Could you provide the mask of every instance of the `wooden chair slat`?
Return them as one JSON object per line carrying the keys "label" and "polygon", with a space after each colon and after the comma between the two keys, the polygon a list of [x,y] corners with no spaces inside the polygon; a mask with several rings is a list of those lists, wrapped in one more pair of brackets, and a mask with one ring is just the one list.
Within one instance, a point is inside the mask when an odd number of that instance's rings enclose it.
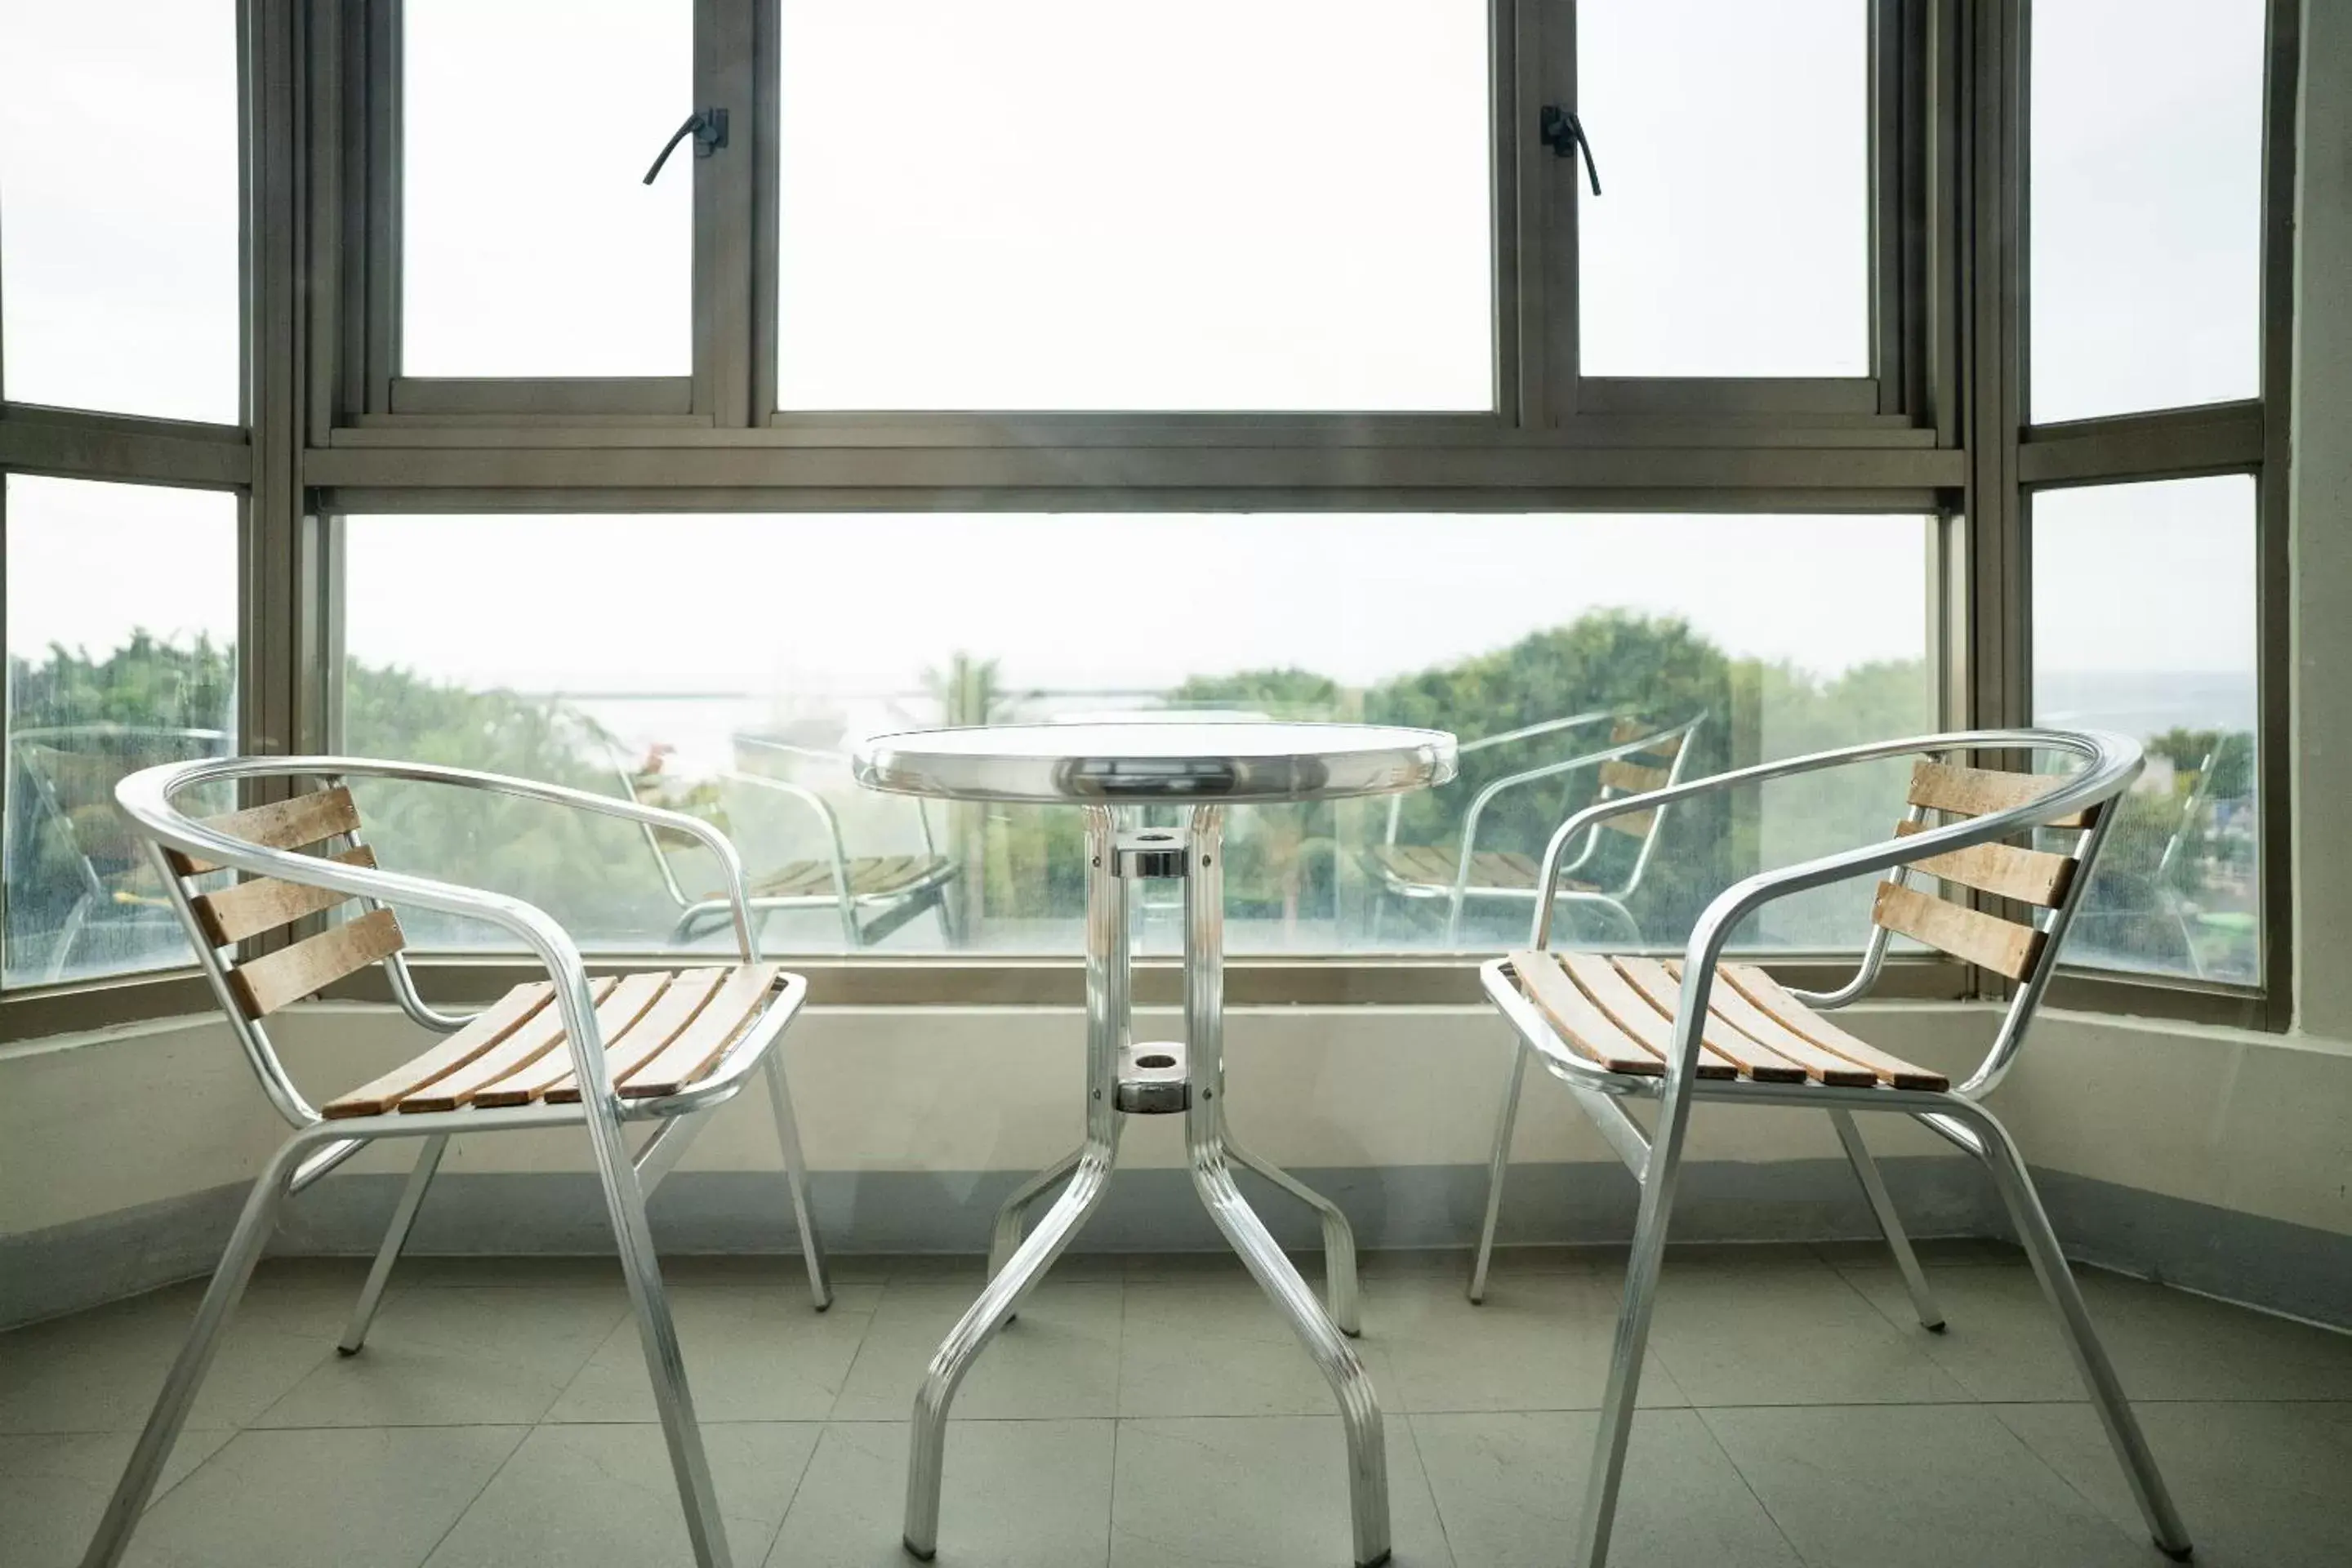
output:
{"label": "wooden chair slat", "polygon": [[552,984],[541,981],[518,985],[431,1049],[372,1081],[322,1106],[322,1113],[331,1120],[382,1113],[457,1068],[513,1034],[537,1013],[552,994]]}
{"label": "wooden chair slat", "polygon": [[[1711,1005],[1701,1032],[1705,1045],[1735,1063],[1751,1079],[1760,1082],[1802,1082],[1811,1076],[1805,1067],[1786,1058],[1759,1037],[1738,1027],[1719,1010]],[[1627,983],[1663,1015],[1670,1019],[1679,1017],[1680,980],[1655,959],[1643,956],[1616,956],[1612,963]]]}
{"label": "wooden chair slat", "polygon": [[677,1092],[710,1068],[749,1025],[761,1015],[781,971],[781,965],[765,963],[732,969],[707,1007],[676,1037],[619,1085],[620,1093],[625,1098],[656,1098]]}
{"label": "wooden chair slat", "polygon": [[1474,854],[1467,885],[1471,887],[1533,890],[1539,868],[1534,860],[1523,854],[1508,851],[1480,851]]}
{"label": "wooden chair slat", "polygon": [[228,971],[229,987],[248,1017],[257,1018],[311,994],[335,980],[399,952],[404,944],[402,931],[392,910],[378,909],[350,921],[257,958]]}
{"label": "wooden chair slat", "polygon": [[1597,1065],[1612,1073],[1658,1077],[1664,1073],[1664,1059],[1647,1049],[1598,1009],[1560,967],[1556,954],[1546,952],[1511,952],[1508,962],[1524,994],[1542,1012],[1564,1042]]}
{"label": "wooden chair slat", "polygon": [[[1600,1009],[1663,1061],[1670,1059],[1675,1048],[1674,1022],[1628,983],[1608,958],[1593,953],[1568,952],[1558,954],[1562,967]],[[1706,1042],[1703,1027],[1696,1075],[1707,1079],[1734,1079],[1739,1075],[1739,1065]]]}
{"label": "wooden chair slat", "polygon": [[[483,1089],[540,1058],[563,1041],[565,1029],[560,1008],[550,1003],[499,1041],[421,1089],[404,1098],[398,1108],[404,1114],[456,1110]],[[611,976],[589,980],[591,1002],[601,1005],[617,984]]]}
{"label": "wooden chair slat", "polygon": [[1790,994],[1759,966],[1742,963],[1725,963],[1718,968],[1718,981],[1727,981],[1758,1007],[1791,1030],[1836,1056],[1872,1072],[1881,1082],[1898,1089],[1941,1091],[1950,1087],[1948,1077],[1910,1064],[1855,1037]]}
{"label": "wooden chair slat", "polygon": [[[1910,804],[1971,816],[2001,811],[2039,799],[2064,782],[2064,775],[2027,773],[1976,768],[1923,760],[1915,765],[1907,798]],[[2047,826],[2072,828],[2088,827],[2093,811],[2085,810],[2053,817]]]}
{"label": "wooden chair slat", "polygon": [[1599,826],[1635,837],[1644,837],[1650,833],[1655,816],[1655,807],[1637,812],[1622,813],[1603,819]]}
{"label": "wooden chair slat", "polygon": [[1669,770],[1665,768],[1644,766],[1622,758],[1612,758],[1602,763],[1597,774],[1601,785],[1630,794],[1637,794],[1664,787],[1669,780]]}
{"label": "wooden chair slat", "polygon": [[[2073,857],[1993,842],[1927,857],[1909,864],[1917,870],[1993,895],[2049,908],[2063,902],[2077,864]],[[1931,824],[1906,822],[1897,825],[1897,837],[1907,837],[1930,830]]]}
{"label": "wooden chair slat", "polygon": [[[617,1083],[660,1051],[701,1013],[728,971],[719,968],[702,968],[677,973],[656,1004],[619,1037],[608,1038],[605,1054],[610,1076]],[[542,1093],[549,1103],[576,1102],[581,1097],[575,1072],[551,1056],[536,1066],[553,1069],[523,1097]],[[514,1102],[502,1098],[519,1086],[510,1079],[479,1099],[482,1105]]]}
{"label": "wooden chair slat", "polygon": [[1874,923],[1898,934],[1913,937],[1950,955],[1996,971],[2011,979],[2022,979],[2035,966],[2046,940],[2045,932],[1890,881],[1880,882],[1871,917]]}
{"label": "wooden chair slat", "polygon": [[[190,900],[194,914],[211,944],[226,946],[343,903],[353,896],[338,891],[272,878],[253,878],[217,892],[199,895]],[[372,850],[365,846],[356,846],[321,858],[342,864],[370,868],[376,865]]]}
{"label": "wooden chair slat", "polygon": [[[830,864],[823,861],[804,860],[788,863],[752,883],[750,889],[753,897],[769,898],[804,897],[818,893],[832,893],[834,888]],[[712,899],[723,899],[727,896],[723,889],[706,895]]]}
{"label": "wooden chair slat", "polygon": [[[1710,992],[1710,1010],[1750,1038],[1767,1046],[1782,1058],[1800,1066],[1811,1079],[1832,1087],[1874,1087],[1880,1080],[1875,1073],[1818,1046],[1759,1008],[1720,973]],[[1683,969],[1679,961],[1664,961],[1660,967],[1678,985]]]}
{"label": "wooden chair slat", "polygon": [[[285,849],[303,849],[339,835],[357,832],[360,820],[348,789],[337,786],[294,798],[203,819],[202,826],[232,837],[263,847]],[[219,868],[217,863],[168,848],[165,855],[176,872],[187,877]]]}

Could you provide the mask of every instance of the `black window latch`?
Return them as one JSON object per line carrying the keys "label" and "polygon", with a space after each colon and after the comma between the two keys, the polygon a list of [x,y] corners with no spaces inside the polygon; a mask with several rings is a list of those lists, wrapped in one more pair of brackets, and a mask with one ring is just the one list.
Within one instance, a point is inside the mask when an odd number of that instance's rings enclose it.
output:
{"label": "black window latch", "polygon": [[694,138],[696,158],[707,158],[728,144],[729,133],[728,110],[724,108],[711,108],[693,112],[663,146],[642,182],[648,186],[655,182],[671,154],[680,142],[690,135]]}
{"label": "black window latch", "polygon": [[1573,159],[1580,150],[1593,196],[1601,195],[1601,190],[1589,142],[1577,113],[1547,104],[1540,109],[1538,126],[1539,139],[1559,157]]}

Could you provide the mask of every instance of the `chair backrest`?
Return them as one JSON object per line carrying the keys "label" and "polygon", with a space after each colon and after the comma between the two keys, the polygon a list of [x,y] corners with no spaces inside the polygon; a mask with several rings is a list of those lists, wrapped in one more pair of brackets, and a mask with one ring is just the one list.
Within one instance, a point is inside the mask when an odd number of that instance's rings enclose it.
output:
{"label": "chair backrest", "polygon": [[143,839],[115,805],[114,786],[131,773],[155,763],[220,753],[226,742],[225,731],[89,723],[24,731],[11,736],[11,746],[39,813],[50,819],[80,865],[81,875],[93,891],[100,890],[111,871],[144,866]]}
{"label": "chair backrest", "polygon": [[[1913,886],[1903,869],[1879,884],[1873,907],[1873,923],[1892,934],[1908,937],[2021,983],[2031,983],[2053,952],[2049,914],[2027,925]],[[2105,804],[2047,820],[2042,826],[2075,835],[2065,852],[1996,842],[1924,858],[1905,868],[2048,912],[2065,906],[2085,879],[2083,858],[2092,844]],[[2064,782],[2064,775],[1993,771],[1923,759],[1915,764],[1906,798],[1912,810],[1896,827],[1898,837],[2032,803]]]}
{"label": "chair backrest", "polygon": [[[203,940],[199,959],[216,974],[246,1021],[255,1021],[372,963],[393,959],[405,948],[403,931],[392,909],[374,905],[355,918],[239,963],[236,944],[352,901],[351,895],[272,878],[254,877],[225,888],[199,892],[189,883],[222,868],[173,847],[160,850],[174,881],[173,890]],[[338,784],[302,796],[204,819],[201,826],[248,843],[276,849],[311,853],[349,865],[374,868],[373,852],[359,840],[360,816],[347,787]]]}
{"label": "chair backrest", "polygon": [[[1609,743],[1612,749],[1649,739],[1654,743],[1600,763],[1598,801],[1607,801],[1680,784],[1702,716],[1663,729],[1640,717],[1625,716],[1612,723]],[[1628,893],[1638,884],[1653,856],[1664,828],[1667,805],[1619,814],[1594,825],[1594,837],[1604,828],[1636,840],[1638,847],[1620,890]]]}

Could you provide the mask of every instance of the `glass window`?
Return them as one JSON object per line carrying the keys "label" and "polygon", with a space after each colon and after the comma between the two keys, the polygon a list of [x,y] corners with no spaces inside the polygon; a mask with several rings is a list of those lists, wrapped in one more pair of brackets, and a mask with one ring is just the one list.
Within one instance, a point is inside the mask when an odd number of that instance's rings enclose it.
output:
{"label": "glass window", "polygon": [[1869,374],[1869,4],[1864,0],[1580,0],[1575,8],[1578,113],[1591,141],[1604,195],[1590,196],[1581,171],[1563,163],[1555,173],[1555,195],[1578,191],[1580,371],[1595,376],[1861,376]]}
{"label": "glass window", "polygon": [[2221,477],[2041,491],[2032,499],[2034,707],[2038,721],[2114,729],[2143,741],[2147,768],[2123,804],[2069,941],[2067,958],[2078,963],[2190,978],[2257,984],[2260,980],[2260,847],[2257,775],[2256,483],[2250,476]]}
{"label": "glass window", "polygon": [[141,766],[227,752],[236,729],[236,500],[228,494],[11,475],[5,480],[7,634],[5,932],[0,932],[0,983],[26,986],[177,964],[189,957],[176,918],[111,796],[115,783]]}
{"label": "glass window", "polygon": [[2039,423],[2255,397],[2258,387],[2265,0],[2036,0],[2032,8],[2030,197],[2031,271],[2030,418]]}
{"label": "glass window", "polygon": [[782,0],[778,402],[785,409],[1486,410],[1494,401],[1487,8],[1483,0],[1202,0],[1173,8],[1069,0]]}
{"label": "glass window", "polygon": [[[692,146],[682,143],[652,187],[641,182],[657,150],[693,108],[693,0],[404,0],[401,104],[404,130],[401,368],[406,375],[524,377],[685,375],[690,374]],[[728,155],[749,156],[748,125],[736,132]]]}
{"label": "glass window", "polygon": [[[349,521],[347,743],[353,751],[510,771],[664,802],[723,822],[777,907],[766,937],[775,952],[839,950],[848,939],[834,878],[869,889],[934,883],[940,899],[874,897],[852,910],[860,944],[894,950],[1077,951],[1081,934],[1080,814],[1067,809],[948,807],[860,792],[845,755],[865,734],[916,725],[1180,710],[1432,724],[1475,742],[1457,783],[1420,797],[1235,812],[1227,880],[1233,946],[1254,952],[1504,947],[1528,931],[1533,859],[1568,811],[1594,798],[1601,751],[1622,714],[1654,731],[1697,719],[1685,774],[1931,727],[1923,584],[1928,531],[1916,518],[1401,515],[359,517]],[[503,803],[440,802],[380,786],[362,799],[385,864],[495,883],[543,903],[593,944],[649,947],[680,931],[715,942],[725,931],[692,907],[718,885],[701,852]],[[1640,836],[1601,833],[1562,916],[1581,939],[1679,943],[1704,901],[1738,874],[1886,836],[1901,814],[1905,767],[1671,812],[1645,864]],[[1865,883],[1779,905],[1743,935],[1758,945],[1853,950],[1868,930]],[[1103,583],[1153,580],[1174,560],[1225,561],[1210,615],[1193,595],[1106,594]],[[1506,773],[1556,769],[1498,795],[1476,824],[1465,919],[1449,924],[1450,882],[1471,797]],[[1178,910],[1154,901],[1140,916],[1146,949],[1172,951]],[[611,569],[654,542],[677,569],[658,582]],[[418,916],[411,928],[428,942],[496,941]],[[1660,560],[1708,560],[1715,571],[1661,575]]]}
{"label": "glass window", "polygon": [[237,20],[231,0],[124,0],[117,5],[0,5],[0,342],[6,348],[0,385],[16,402],[230,424],[241,421]]}

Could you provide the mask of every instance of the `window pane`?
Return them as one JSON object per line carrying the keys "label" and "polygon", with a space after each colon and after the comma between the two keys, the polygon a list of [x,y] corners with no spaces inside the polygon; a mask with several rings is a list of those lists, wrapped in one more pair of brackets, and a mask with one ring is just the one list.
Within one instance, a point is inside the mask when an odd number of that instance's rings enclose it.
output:
{"label": "window pane", "polygon": [[2257,395],[2264,0],[2034,0],[2031,47],[2031,419],[2052,422]]}
{"label": "window pane", "polygon": [[1582,170],[1562,163],[1552,173],[1556,200],[1578,190],[1581,372],[1599,376],[1860,376],[1869,374],[1869,6],[1862,0],[1580,0],[1575,9],[1578,109],[1601,173],[1602,196],[1581,190]]}
{"label": "window pane", "polygon": [[[692,0],[405,0],[402,110],[404,119],[402,372],[415,376],[650,376],[690,374],[692,146],[683,143],[651,188],[640,182],[658,149],[693,108]],[[726,156],[750,157],[749,125],[737,128]]]}
{"label": "window pane", "polygon": [[0,5],[0,340],[6,347],[0,384],[13,401],[236,425],[240,416],[239,171],[236,7],[227,0],[124,0],[115,5]]}
{"label": "window pane", "polygon": [[[1279,717],[1393,721],[1451,728],[1471,742],[1594,710],[1596,723],[1475,749],[1456,784],[1390,807],[1384,801],[1238,810],[1232,819],[1227,886],[1234,948],[1260,952],[1502,946],[1523,938],[1532,909],[1524,868],[1567,812],[1593,797],[1592,764],[1505,792],[1482,815],[1475,842],[1481,888],[1450,938],[1442,898],[1414,868],[1425,849],[1451,864],[1469,801],[1488,782],[1602,748],[1618,708],[1657,726],[1702,717],[1685,773],[1930,727],[1923,585],[1927,530],[1912,517],[919,516],[352,518],[349,524],[347,742],[353,751],[518,772],[617,794],[624,786],[726,824],[758,883],[803,899],[767,927],[772,951],[837,951],[845,942],[825,821],[802,788],[835,815],[850,866],[892,859],[949,878],[950,923],[973,950],[1076,952],[1081,933],[1080,813],[1058,808],[940,806],[860,792],[843,756],[866,733],[938,722],[1196,709]],[[380,787],[362,802],[385,864],[491,883],[543,903],[593,944],[656,946],[718,881],[701,852],[510,805],[438,801]],[[1608,833],[1576,876],[1599,892],[1563,910],[1581,938],[1679,943],[1706,899],[1740,873],[1884,837],[1901,815],[1906,764],[1673,812],[1644,869],[1638,837]],[[1853,949],[1867,930],[1867,881],[1775,907],[1744,939],[1766,945]],[[1218,576],[1211,615],[1193,595],[1104,593],[1102,584],[1155,579],[1181,559],[1248,563]],[[910,903],[905,922],[874,940],[893,952],[937,951],[950,940],[936,912]],[[1154,900],[1140,917],[1147,949],[1172,951],[1178,910]],[[430,942],[496,941],[418,916],[411,928]],[[658,584],[610,565],[658,554],[678,569]],[[1708,560],[1708,574],[1660,574],[1666,560]],[[892,908],[874,901],[858,917],[887,927]]]}
{"label": "window pane", "polygon": [[0,982],[13,988],[171,965],[189,959],[176,919],[111,796],[115,783],[141,766],[226,752],[236,728],[236,500],[226,494],[10,475],[5,479],[7,658],[5,942],[0,942]]}
{"label": "window pane", "polygon": [[2066,955],[2074,963],[2248,984],[2260,982],[2259,813],[2255,760],[2257,706],[2255,483],[2246,476],[2044,491],[2032,499],[2034,703],[2038,721],[2112,729],[2143,741],[2148,766],[2120,810],[2070,938]]}
{"label": "window pane", "polygon": [[1361,410],[1488,409],[1493,395],[1487,8],[1482,0],[1200,0],[1180,7],[1108,5],[1098,0],[782,0],[779,401],[785,409]]}

